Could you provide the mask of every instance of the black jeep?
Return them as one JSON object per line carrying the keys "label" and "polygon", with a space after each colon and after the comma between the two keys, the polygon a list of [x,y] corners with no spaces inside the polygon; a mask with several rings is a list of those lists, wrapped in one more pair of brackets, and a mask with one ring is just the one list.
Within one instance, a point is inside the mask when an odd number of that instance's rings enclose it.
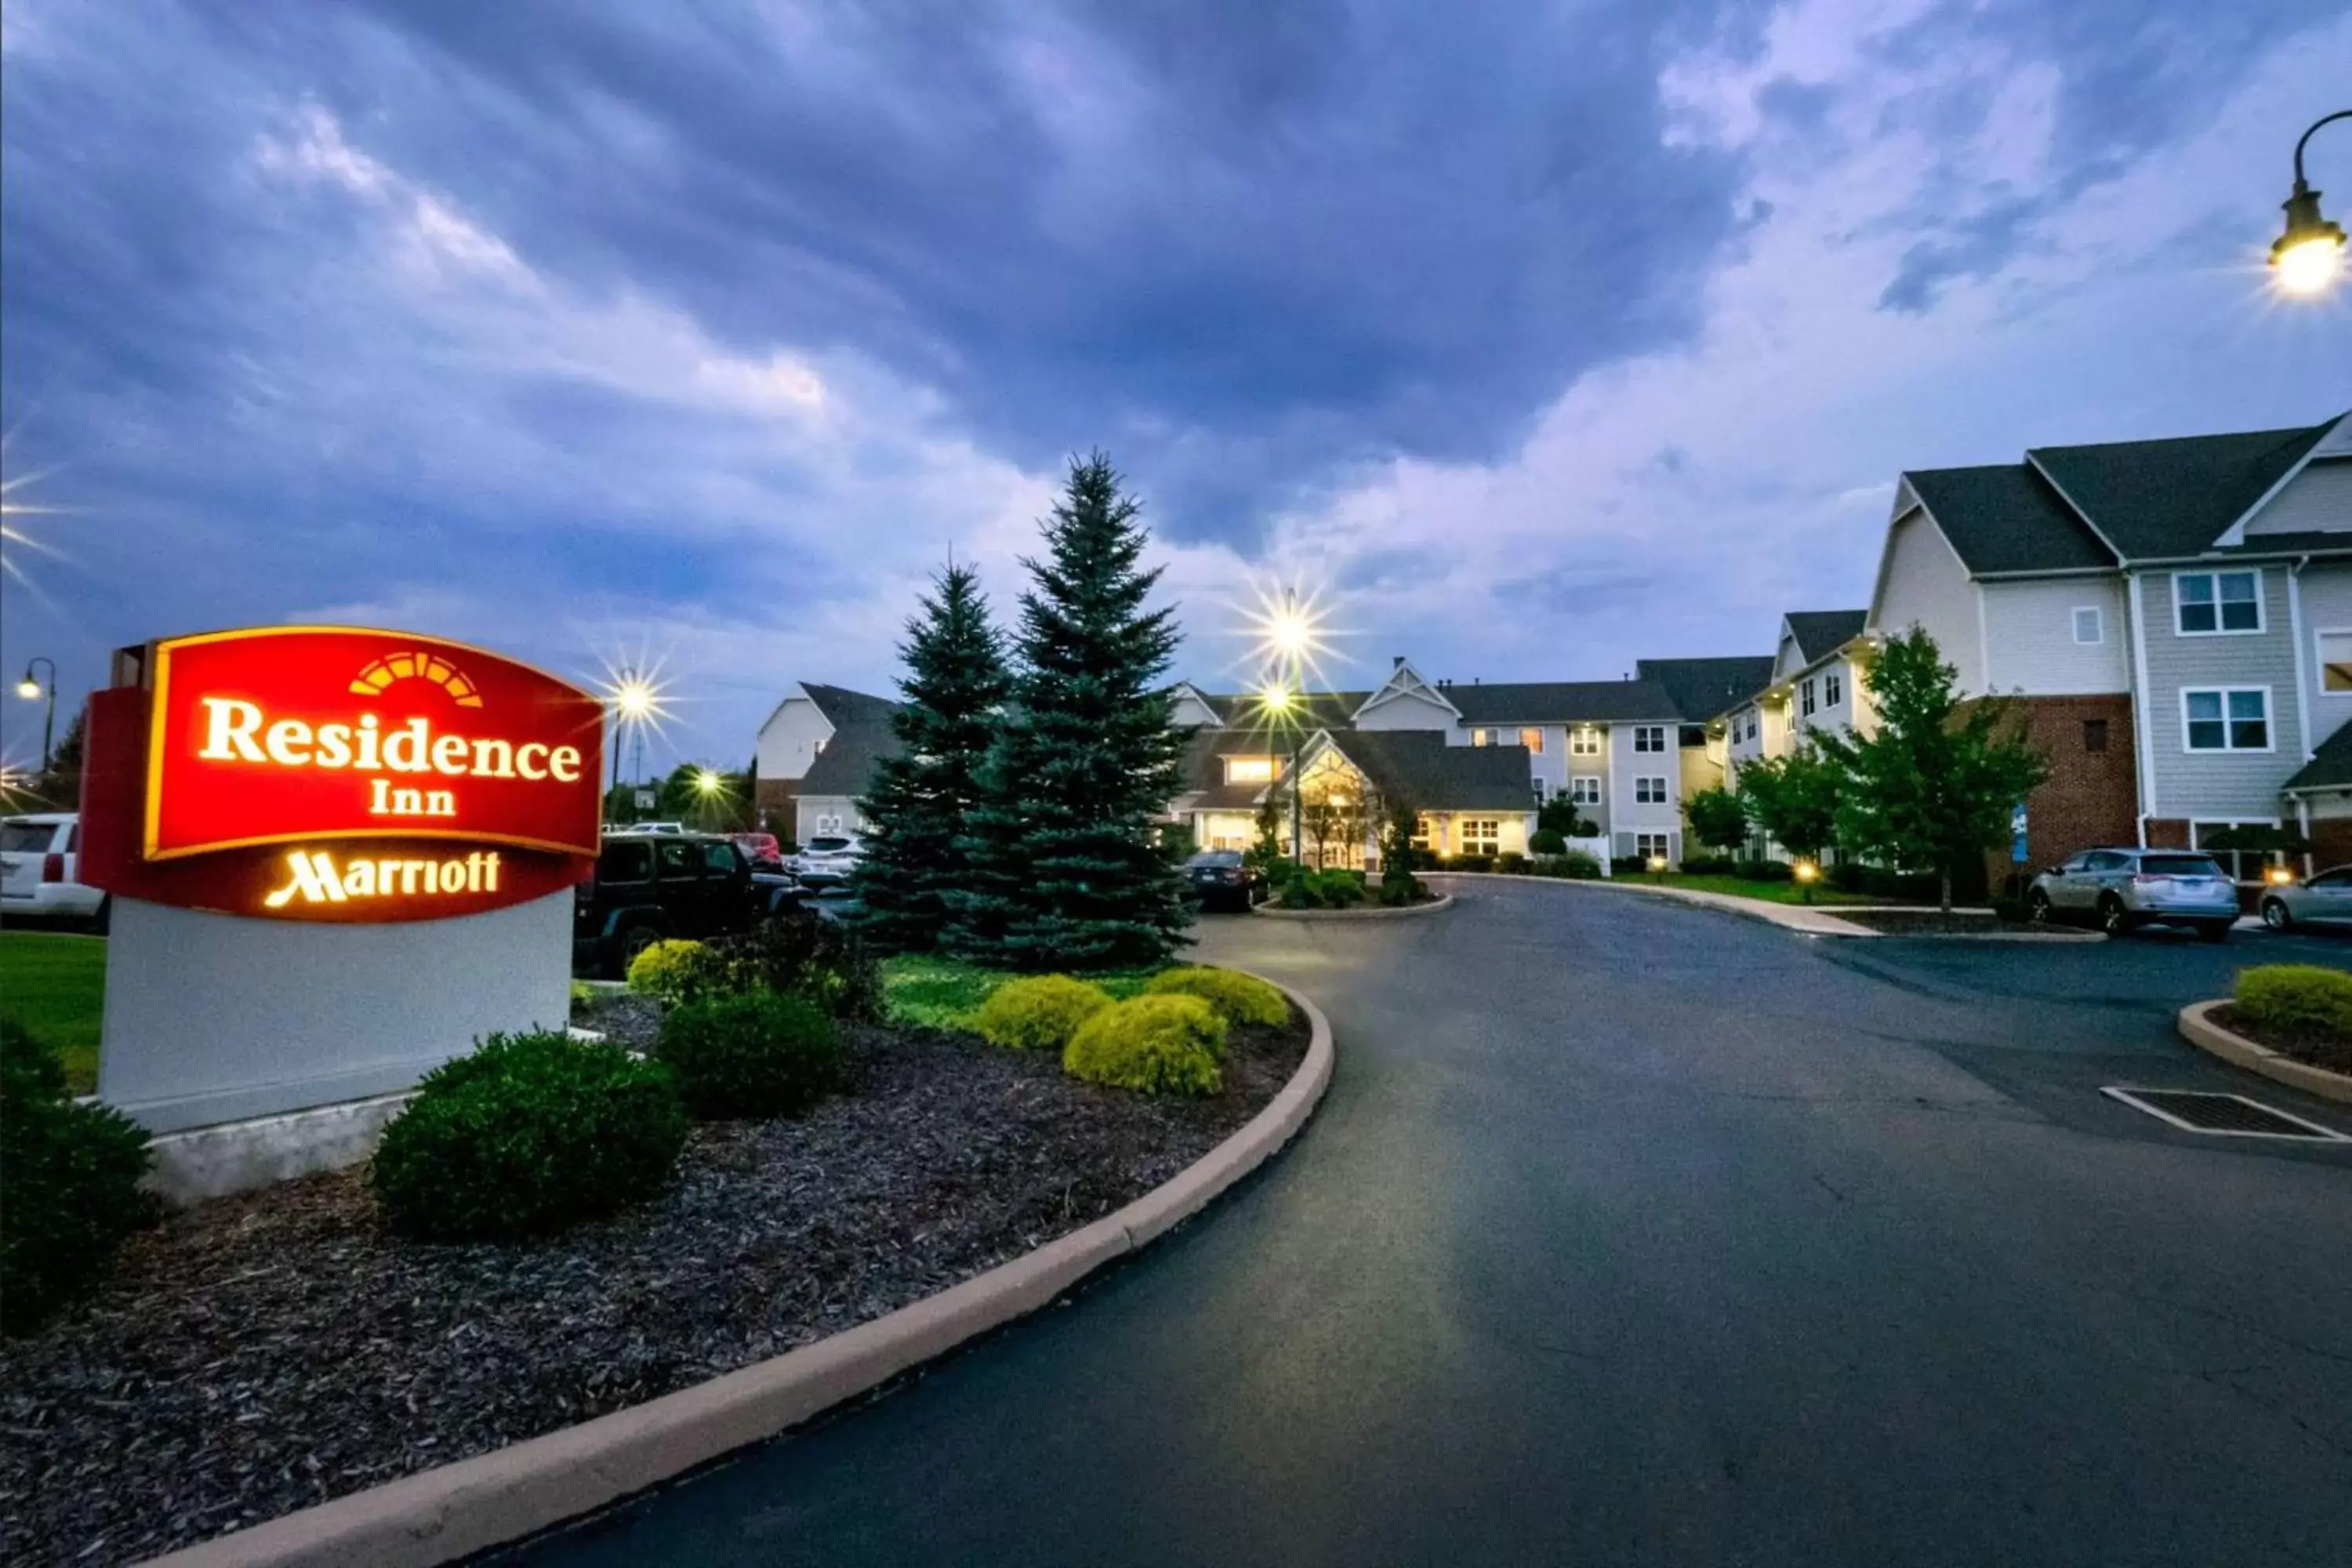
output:
{"label": "black jeep", "polygon": [[788,879],[754,874],[731,839],[717,834],[607,834],[593,876],[575,888],[573,966],[576,973],[616,979],[625,977],[631,960],[651,943],[667,938],[704,939],[740,934],[800,896]]}

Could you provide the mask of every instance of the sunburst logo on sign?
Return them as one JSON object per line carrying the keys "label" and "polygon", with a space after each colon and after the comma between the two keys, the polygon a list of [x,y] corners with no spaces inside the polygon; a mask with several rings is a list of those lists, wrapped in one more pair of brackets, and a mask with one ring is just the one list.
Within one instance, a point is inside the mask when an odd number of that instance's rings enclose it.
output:
{"label": "sunburst logo on sign", "polygon": [[359,696],[379,696],[399,680],[415,679],[425,679],[444,689],[459,707],[478,709],[485,705],[474,684],[450,663],[430,653],[409,650],[372,660],[350,684],[349,691]]}

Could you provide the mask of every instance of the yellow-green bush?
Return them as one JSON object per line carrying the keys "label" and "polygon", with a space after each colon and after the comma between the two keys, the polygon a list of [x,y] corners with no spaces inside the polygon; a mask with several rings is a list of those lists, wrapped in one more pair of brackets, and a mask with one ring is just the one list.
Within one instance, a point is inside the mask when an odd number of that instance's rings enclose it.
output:
{"label": "yellow-green bush", "polygon": [[682,938],[655,942],[636,955],[628,967],[626,982],[630,991],[674,1001],[678,998],[679,987],[691,963],[703,945],[698,942]]}
{"label": "yellow-green bush", "polygon": [[1265,981],[1236,972],[1209,967],[1188,967],[1166,971],[1154,977],[1146,986],[1147,994],[1177,994],[1196,996],[1209,1003],[1228,1024],[1277,1026],[1288,1020],[1288,1004],[1281,991]]}
{"label": "yellow-green bush", "polygon": [[1078,1030],[1063,1053],[1064,1071],[1084,1080],[1147,1092],[1204,1096],[1218,1093],[1223,1084],[1221,1066],[1227,1025],[1212,1005],[1198,996],[1165,994],[1140,995],[1097,1010]]}
{"label": "yellow-green bush", "polygon": [[994,989],[977,1012],[974,1026],[991,1043],[1014,1049],[1064,1049],[1088,1019],[1112,1004],[1110,996],[1097,986],[1061,974],[1014,979]]}
{"label": "yellow-green bush", "polygon": [[2326,1033],[2352,1041],[2352,974],[2315,965],[2268,965],[2245,969],[2239,975],[2234,997],[2241,1016],[2258,1026],[2287,1033],[2304,1032]]}

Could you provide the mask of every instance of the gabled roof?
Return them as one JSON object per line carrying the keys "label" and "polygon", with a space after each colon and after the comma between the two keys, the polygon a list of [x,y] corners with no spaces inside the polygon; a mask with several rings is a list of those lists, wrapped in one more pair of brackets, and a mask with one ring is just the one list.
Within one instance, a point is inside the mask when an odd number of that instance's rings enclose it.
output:
{"label": "gabled roof", "polygon": [[1971,575],[2114,568],[2116,556],[2083,521],[2036,469],[2022,463],[1906,472],[1903,477]]}
{"label": "gabled roof", "polygon": [[1255,726],[1194,730],[1187,742],[1181,757],[1181,781],[1178,809],[1243,811],[1254,809],[1268,786],[1264,784],[1227,784],[1223,759],[1228,756],[1276,756],[1279,772],[1286,764],[1291,739]]}
{"label": "gabled roof", "polygon": [[2317,748],[2312,759],[2285,783],[2282,792],[2289,794],[2332,790],[2352,790],[2352,721],[2341,726]]}
{"label": "gabled roof", "polygon": [[[901,749],[890,721],[899,705],[835,688],[804,688],[836,726],[797,785],[798,795],[863,796],[869,789],[875,766],[882,759],[898,755]],[[835,719],[816,692],[821,689],[835,699],[845,697],[856,700],[837,706],[844,717]]]}
{"label": "gabled roof", "polygon": [[1786,629],[1795,642],[1801,659],[1807,666],[1825,658],[1863,633],[1868,619],[1867,608],[1833,611],[1788,612],[1785,617]]}
{"label": "gabled roof", "polygon": [[2099,445],[2032,448],[2026,457],[2075,511],[2126,561],[2185,557],[2206,552],[2276,487],[2334,427],[2334,419],[2310,427]]}
{"label": "gabled roof", "polygon": [[823,715],[837,731],[856,725],[878,722],[887,728],[891,714],[901,705],[896,701],[835,686],[802,681],[801,688]]}
{"label": "gabled roof", "polygon": [[1349,716],[1350,724],[1363,711],[1392,700],[1418,700],[1458,713],[1440,686],[1426,679],[1404,658],[1401,657],[1395,660],[1390,675]]}
{"label": "gabled roof", "polygon": [[1680,720],[1682,713],[1665,687],[1651,679],[1609,681],[1450,684],[1439,689],[1469,724],[1538,724]]}
{"label": "gabled roof", "polygon": [[[1370,698],[1370,691],[1311,691],[1302,694],[1299,724],[1304,732],[1311,734],[1316,729],[1350,728],[1353,715]],[[1204,694],[1206,700],[1234,722],[1231,727],[1239,730],[1250,729],[1252,716],[1261,711],[1261,700],[1255,693]]]}
{"label": "gabled roof", "polygon": [[1418,810],[1522,812],[1535,810],[1529,753],[1523,746],[1450,746],[1442,733],[1433,731],[1353,731],[1320,736],[1361,772],[1390,803],[1402,801]]}
{"label": "gabled roof", "polygon": [[1770,654],[1756,656],[1636,660],[1636,676],[1663,688],[1685,721],[1700,722],[1720,715],[1771,683],[1776,660]]}

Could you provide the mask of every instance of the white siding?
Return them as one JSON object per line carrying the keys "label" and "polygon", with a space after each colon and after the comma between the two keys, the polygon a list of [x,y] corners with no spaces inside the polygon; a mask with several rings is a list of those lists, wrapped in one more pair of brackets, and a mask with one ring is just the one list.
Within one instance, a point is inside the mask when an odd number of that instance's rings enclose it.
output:
{"label": "white siding", "polygon": [[[1821,666],[1801,672],[1792,683],[1794,689],[1786,707],[1787,737],[1791,741],[1811,730],[1854,731],[1857,727],[1858,700],[1856,665],[1844,658],[1825,660]],[[1815,694],[1814,711],[1808,716],[1803,708],[1804,690],[1810,683]],[[1834,677],[1838,685],[1837,701],[1828,701],[1830,678]]]}
{"label": "white siding", "polygon": [[802,796],[795,801],[796,840],[803,845],[819,834],[863,832],[866,823],[857,810],[855,799],[847,796]]}
{"label": "white siding", "polygon": [[756,745],[757,774],[762,780],[796,781],[804,776],[824,742],[832,736],[835,729],[808,697],[797,694],[788,696],[760,731]]}
{"label": "white siding", "polygon": [[1191,687],[1179,687],[1171,717],[1175,726],[1185,728],[1211,728],[1222,726],[1225,721]]}
{"label": "white siding", "polygon": [[[1636,752],[1633,724],[1608,725],[1608,816],[1594,818],[1619,845],[1617,854],[1632,855],[1632,835],[1637,831],[1679,833],[1682,823],[1680,797],[1681,763],[1676,725],[1670,722],[1654,726],[1662,731],[1664,749],[1655,752]],[[1666,797],[1663,804],[1637,801],[1635,780],[1642,775],[1664,778]]]}
{"label": "white siding", "polygon": [[1804,666],[1804,657],[1793,636],[1783,633],[1776,655],[1774,682],[1779,683],[1796,674]]}
{"label": "white siding", "polygon": [[2352,531],[2352,459],[2315,460],[2246,522],[2245,534]]}
{"label": "white siding", "polygon": [[[2129,689],[2129,647],[2122,576],[2109,575],[1982,583],[1989,685],[1976,689],[2041,695],[2117,694]],[[2083,646],[2074,641],[2074,610],[2088,607],[2098,611],[2101,641]]]}
{"label": "white siding", "polygon": [[1458,722],[1457,715],[1447,706],[1412,693],[1400,691],[1382,700],[1375,706],[1370,706],[1356,717],[1355,727],[1365,731],[1433,730],[1453,732]]}
{"label": "white siding", "polygon": [[1870,628],[1891,637],[1903,634],[1916,626],[1924,627],[1958,671],[1960,683],[1967,690],[1984,691],[1987,683],[1985,641],[1979,624],[1976,591],[1963,564],[1930,516],[1922,509],[1897,520],[1891,527],[1881,573],[1882,585],[1870,618]]}

